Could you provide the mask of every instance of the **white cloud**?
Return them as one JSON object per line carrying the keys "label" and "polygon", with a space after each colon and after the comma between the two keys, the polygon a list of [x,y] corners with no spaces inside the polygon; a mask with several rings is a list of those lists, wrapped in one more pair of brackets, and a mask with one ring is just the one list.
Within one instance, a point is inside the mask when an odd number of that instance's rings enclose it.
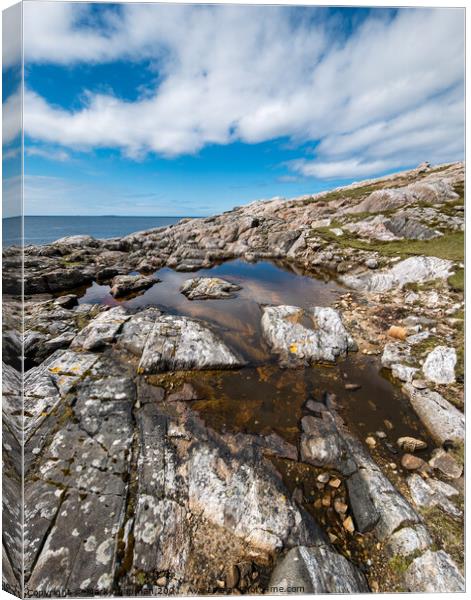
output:
{"label": "white cloud", "polygon": [[151,151],[168,157],[197,151],[208,144],[226,144],[237,140],[254,143],[286,136],[297,142],[320,140],[314,160],[295,161],[292,166],[297,172],[318,177],[360,176],[436,157],[444,160],[461,158],[463,150],[464,11],[453,9],[400,10],[394,18],[370,17],[346,40],[320,9],[309,22],[304,18],[292,19],[292,11],[280,7],[123,5],[121,12],[109,11],[102,16],[100,29],[85,23],[90,17],[85,6],[65,3],[26,3],[25,10],[26,60],[61,64],[105,62],[120,58],[130,60],[149,59],[159,75],[159,87],[132,103],[109,95],[88,93],[81,109],[72,111],[50,105],[30,89],[25,97],[25,125],[27,133],[36,139],[74,149],[114,147],[135,158]]}
{"label": "white cloud", "polygon": [[64,162],[70,159],[70,154],[64,150],[60,149],[49,149],[36,146],[27,146],[25,150],[27,156],[36,156],[50,160],[55,161]]}

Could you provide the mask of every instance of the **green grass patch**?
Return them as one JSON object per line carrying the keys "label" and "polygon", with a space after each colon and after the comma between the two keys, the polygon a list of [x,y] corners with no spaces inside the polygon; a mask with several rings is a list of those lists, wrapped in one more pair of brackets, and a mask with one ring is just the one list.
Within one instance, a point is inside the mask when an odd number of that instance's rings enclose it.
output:
{"label": "green grass patch", "polygon": [[453,275],[448,278],[448,282],[451,288],[455,291],[460,292],[464,292],[465,281],[464,280],[464,269],[458,269]]}
{"label": "green grass patch", "polygon": [[341,246],[355,248],[368,251],[376,251],[385,256],[399,256],[405,258],[409,256],[423,255],[458,261],[464,260],[464,232],[453,232],[431,240],[400,240],[388,242],[384,242],[375,240],[368,241],[360,238],[344,229],[344,236],[338,237],[329,230],[337,225],[333,224],[329,227],[315,229],[315,233],[329,242],[334,242]]}

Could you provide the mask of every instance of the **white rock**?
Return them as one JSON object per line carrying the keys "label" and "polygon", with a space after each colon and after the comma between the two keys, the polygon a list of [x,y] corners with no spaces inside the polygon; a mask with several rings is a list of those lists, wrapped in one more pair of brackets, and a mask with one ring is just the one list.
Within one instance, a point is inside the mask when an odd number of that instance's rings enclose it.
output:
{"label": "white rock", "polygon": [[443,346],[437,346],[427,355],[422,369],[424,374],[427,379],[438,384],[447,384],[455,382],[455,367],[457,360],[456,352],[454,348]]}
{"label": "white rock", "polygon": [[435,552],[429,550],[414,560],[405,573],[405,583],[410,592],[427,592],[431,593],[444,592],[448,593],[465,591],[465,582],[456,565],[447,553],[442,550]]}
{"label": "white rock", "polygon": [[368,272],[363,275],[355,276],[346,275],[340,278],[346,285],[354,289],[377,293],[387,291],[393,288],[398,289],[409,283],[423,282],[438,279],[446,279],[453,273],[453,265],[452,261],[447,260],[434,257],[422,256],[415,256],[404,260],[396,264],[392,268],[372,273]]}
{"label": "white rock", "polygon": [[401,364],[392,364],[392,375],[400,380],[404,382],[411,382],[414,376],[418,369]]}
{"label": "white rock", "polygon": [[307,309],[291,306],[282,305],[263,307],[262,326],[263,334],[274,351],[285,359],[312,363],[316,361],[335,361],[338,356],[346,354],[350,350],[356,350],[357,346],[344,327],[339,313],[331,308],[319,307],[314,307]]}

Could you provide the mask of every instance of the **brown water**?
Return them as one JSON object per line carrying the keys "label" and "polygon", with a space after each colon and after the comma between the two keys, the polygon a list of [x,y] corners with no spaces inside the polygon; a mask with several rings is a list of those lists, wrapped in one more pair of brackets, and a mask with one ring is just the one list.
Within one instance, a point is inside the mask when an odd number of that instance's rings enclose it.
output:
{"label": "brown water", "polygon": [[[109,294],[109,286],[94,283],[81,298],[81,302],[102,303],[109,305],[122,304],[131,308],[156,306],[169,313],[196,317],[208,322],[230,346],[238,350],[248,362],[248,367],[239,370],[218,372],[195,372],[184,375],[198,390],[200,399],[191,404],[211,426],[221,431],[264,433],[275,431],[291,442],[296,443],[299,437],[299,424],[303,413],[302,406],[308,398],[320,398],[324,390],[336,394],[340,411],[350,428],[362,438],[379,430],[389,433],[384,420],[391,422],[394,428],[389,434],[390,442],[406,434],[428,439],[408,401],[392,383],[380,373],[379,358],[354,353],[332,366],[320,365],[296,369],[281,369],[265,342],[261,333],[261,304],[290,304],[303,307],[318,305],[332,305],[345,290],[332,280],[309,277],[269,262],[251,264],[240,261],[232,261],[197,273],[180,273],[164,268],[155,274],[161,281],[141,295],[131,299],[119,302]],[[234,299],[190,301],[179,291],[183,281],[196,276],[217,276],[242,286]],[[378,450],[386,460],[396,460],[383,442],[379,442]],[[343,388],[346,382],[361,384],[361,389],[350,393]]]}

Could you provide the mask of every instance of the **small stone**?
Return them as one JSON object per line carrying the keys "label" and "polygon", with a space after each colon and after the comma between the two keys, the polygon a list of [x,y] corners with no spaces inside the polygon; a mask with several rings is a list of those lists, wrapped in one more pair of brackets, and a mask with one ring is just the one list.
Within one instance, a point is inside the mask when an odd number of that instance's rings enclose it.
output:
{"label": "small stone", "polygon": [[427,384],[424,380],[418,379],[412,381],[412,386],[417,389],[422,390],[427,388]]}
{"label": "small stone", "polygon": [[163,587],[164,586],[167,584],[167,578],[164,576],[159,578],[156,581],[157,586]]}
{"label": "small stone", "polygon": [[393,462],[388,464],[390,465],[389,466],[392,470],[396,470],[397,468],[397,464]]}
{"label": "small stone", "polygon": [[394,425],[393,424],[390,420],[386,419],[383,421],[385,426],[388,430],[392,430],[394,429]]}
{"label": "small stone", "polygon": [[368,436],[365,440],[366,444],[371,448],[375,447],[377,443],[374,437],[370,436]]}
{"label": "small stone", "polygon": [[317,481],[321,483],[326,483],[329,481],[330,477],[331,476],[327,473],[322,473],[317,476]]}
{"label": "small stone", "polygon": [[355,391],[361,388],[361,385],[356,383],[348,383],[344,385],[344,389],[348,391]]}
{"label": "small stone", "polygon": [[319,509],[322,507],[322,501],[319,497],[318,500],[317,498],[313,504],[314,508]]}
{"label": "small stone", "polygon": [[423,468],[427,463],[422,459],[414,455],[406,453],[401,457],[401,463],[402,467],[408,470],[417,470]]}
{"label": "small stone", "polygon": [[384,431],[378,431],[377,430],[376,435],[379,439],[384,439],[388,436],[387,435]]}
{"label": "small stone", "polygon": [[379,590],[379,585],[377,581],[370,581],[370,588],[372,592],[377,593]]}
{"label": "small stone", "polygon": [[365,266],[370,269],[377,269],[379,265],[377,260],[373,258],[372,258],[365,260]]}
{"label": "small stone", "polygon": [[398,447],[402,450],[409,453],[413,453],[417,451],[423,450],[427,448],[427,444],[425,441],[409,436],[398,438],[397,443]]}
{"label": "small stone", "polygon": [[348,509],[348,505],[339,498],[335,498],[334,501],[334,509],[338,514],[342,515],[346,513]]}
{"label": "small stone", "polygon": [[386,334],[390,337],[401,340],[405,340],[407,336],[407,329],[403,327],[397,326],[391,326]]}
{"label": "small stone", "polygon": [[341,484],[341,480],[338,478],[334,478],[329,481],[329,486],[335,489],[337,489]]}
{"label": "small stone", "polygon": [[225,582],[222,580],[217,580],[216,583],[219,588],[224,588],[225,586]]}
{"label": "small stone", "polygon": [[338,541],[338,537],[334,534],[330,532],[328,534],[329,539],[331,543],[336,543]]}
{"label": "small stone", "polygon": [[352,519],[349,515],[343,522],[343,525],[344,529],[350,533],[353,533],[355,530],[354,524]]}
{"label": "small stone", "polygon": [[330,495],[326,494],[327,495],[324,495],[321,502],[322,502],[322,506],[327,507],[329,507],[331,504],[331,499]]}

